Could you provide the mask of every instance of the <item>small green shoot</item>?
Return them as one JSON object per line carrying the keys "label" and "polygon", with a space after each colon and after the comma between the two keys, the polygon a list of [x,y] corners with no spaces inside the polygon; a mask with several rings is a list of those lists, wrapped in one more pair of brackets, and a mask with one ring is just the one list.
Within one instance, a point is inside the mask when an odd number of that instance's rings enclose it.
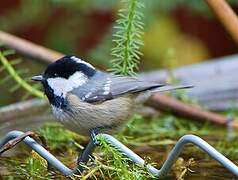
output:
{"label": "small green shoot", "polygon": [[116,22],[116,26],[114,27],[116,31],[113,35],[113,42],[115,42],[115,46],[112,50],[112,56],[115,58],[111,60],[112,66],[111,71],[116,74],[127,75],[135,75],[135,70],[138,70],[138,65],[140,57],[143,54],[139,50],[143,43],[141,39],[143,32],[143,25],[142,19],[143,15],[140,9],[145,6],[138,0],[121,0],[124,4],[125,8],[124,9],[120,9],[118,14],[120,18]]}

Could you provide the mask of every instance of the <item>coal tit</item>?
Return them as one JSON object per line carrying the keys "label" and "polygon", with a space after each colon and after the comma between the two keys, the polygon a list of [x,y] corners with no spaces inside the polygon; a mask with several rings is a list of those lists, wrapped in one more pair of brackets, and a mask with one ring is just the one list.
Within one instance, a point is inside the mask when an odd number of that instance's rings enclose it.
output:
{"label": "coal tit", "polygon": [[90,135],[101,132],[105,133],[110,133],[127,122],[127,121],[133,113],[137,105],[142,103],[154,92],[176,89],[186,88],[190,86],[178,86],[173,87],[151,82],[147,82],[133,77],[115,75],[98,70],[90,64],[74,56],[64,56],[48,66],[43,74],[32,77],[32,80],[40,81],[44,87],[44,91],[51,105],[54,116],[64,125],[69,129],[77,133],[84,135]]}

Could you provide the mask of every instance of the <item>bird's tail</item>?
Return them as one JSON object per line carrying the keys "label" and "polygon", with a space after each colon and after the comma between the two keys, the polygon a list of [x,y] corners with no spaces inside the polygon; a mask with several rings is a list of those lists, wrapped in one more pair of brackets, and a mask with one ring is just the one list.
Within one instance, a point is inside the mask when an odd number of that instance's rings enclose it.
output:
{"label": "bird's tail", "polygon": [[152,88],[151,88],[144,93],[138,95],[135,101],[137,103],[144,103],[153,93],[160,92],[175,90],[184,89],[193,88],[193,86],[191,85],[165,85],[163,86],[159,85],[159,86]]}
{"label": "bird's tail", "polygon": [[158,87],[154,88],[150,90],[152,93],[157,92],[171,91],[171,90],[186,89],[192,88],[195,86],[191,85],[164,85],[166,86]]}

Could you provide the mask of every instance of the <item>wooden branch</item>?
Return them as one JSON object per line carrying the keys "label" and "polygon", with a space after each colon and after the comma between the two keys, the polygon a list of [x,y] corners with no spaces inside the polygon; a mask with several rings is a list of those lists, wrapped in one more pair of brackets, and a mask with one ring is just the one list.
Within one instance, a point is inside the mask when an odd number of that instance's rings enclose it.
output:
{"label": "wooden branch", "polygon": [[222,24],[226,30],[231,36],[237,44],[238,46],[238,20],[237,16],[233,10],[231,8],[226,1],[227,0],[206,0],[207,3],[213,11]]}
{"label": "wooden branch", "polygon": [[20,52],[21,53],[27,56],[29,56],[36,59],[39,59],[46,62],[52,62],[57,59],[63,56],[63,54],[56,51],[52,50],[46,48],[35,44],[31,42],[15,36],[4,32],[2,31],[0,31],[0,42],[10,48]]}
{"label": "wooden branch", "polygon": [[0,136],[5,134],[14,129],[25,131],[29,130],[29,128],[32,130],[36,129],[46,122],[53,122],[54,118],[52,116],[49,112],[49,104],[46,100],[38,99],[33,99],[25,101],[16,103],[3,107],[0,108]]}
{"label": "wooden branch", "polygon": [[[153,96],[151,105],[159,110],[168,110],[175,113],[176,114],[185,117],[189,117],[192,119],[202,121],[206,120],[221,125],[226,125],[227,123],[226,118],[218,114],[217,114],[203,110],[199,108],[188,105],[170,97],[165,96],[160,94],[156,94],[158,95]],[[24,54],[36,58],[38,57],[40,59],[49,62],[51,62],[60,57],[64,55],[62,54],[34,44],[22,39],[6,33],[1,33],[0,41],[11,48],[15,49]],[[234,121],[234,123],[233,127],[238,128],[238,126]]]}
{"label": "wooden branch", "polygon": [[30,100],[12,104],[4,107],[0,108],[0,124],[3,124],[4,122],[8,122],[12,120],[17,118],[29,116],[33,114],[40,114],[46,111],[49,107],[48,101],[40,99],[32,99]]}
{"label": "wooden branch", "polygon": [[168,98],[168,97],[158,93],[154,95],[153,95],[150,101],[147,102],[147,105],[149,105],[159,110],[166,111],[175,115],[195,120],[202,121],[206,122],[206,121],[219,125],[225,126],[229,124],[231,127],[238,128],[238,123],[235,121],[230,121],[227,117],[211,112],[205,110],[200,108],[201,107],[197,107],[190,105],[188,105],[177,100],[172,98]]}

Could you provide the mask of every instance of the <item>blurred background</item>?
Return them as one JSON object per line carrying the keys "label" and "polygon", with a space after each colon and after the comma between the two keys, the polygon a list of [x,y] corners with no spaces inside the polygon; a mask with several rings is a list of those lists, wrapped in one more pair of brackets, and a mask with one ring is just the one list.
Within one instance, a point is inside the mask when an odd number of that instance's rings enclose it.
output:
{"label": "blurred background", "polygon": [[[0,29],[39,44],[66,54],[73,54],[78,56],[103,69],[110,67],[109,60],[111,59],[110,54],[110,50],[112,46],[112,35],[113,31],[112,27],[117,17],[117,11],[120,7],[120,1],[113,0],[46,0],[42,1],[36,0],[2,0],[0,7]],[[169,0],[163,1],[151,0],[145,2],[144,16],[145,28],[145,33],[143,36],[144,46],[142,49],[143,54],[140,66],[140,71],[145,71],[162,68],[168,68],[170,69],[184,65],[196,63],[209,59],[237,53],[237,49],[234,43],[214,16],[204,0]],[[0,98],[1,96],[0,106],[8,104],[17,101],[22,95],[22,91],[9,92],[9,87],[15,82],[10,82],[1,84]],[[16,68],[23,69],[27,69],[26,76],[41,72],[45,68],[46,64],[28,58],[24,58],[24,63],[20,63]],[[238,11],[238,2],[234,0],[229,2],[237,13]],[[1,73],[0,76],[4,77],[5,73]]]}
{"label": "blurred background", "polygon": [[[140,72],[156,71],[162,69],[167,71],[146,74],[149,79],[164,80],[170,75],[167,70],[173,70],[180,67],[209,61],[218,62],[217,58],[236,54],[236,56],[223,58],[229,61],[215,67],[214,64],[187,67],[175,70],[173,75],[180,75],[181,83],[191,83],[197,87],[189,91],[182,91],[169,94],[196,107],[200,105],[205,109],[223,111],[219,115],[215,113],[215,117],[223,117],[223,124],[219,127],[205,120],[210,118],[200,118],[201,122],[191,121],[197,118],[183,118],[175,116],[170,112],[162,112],[154,111],[148,116],[138,115],[133,118],[126,129],[116,135],[118,139],[127,145],[149,162],[156,162],[159,168],[180,136],[187,134],[195,134],[202,137],[229,158],[238,164],[237,120],[229,121],[238,116],[238,104],[237,55],[238,51],[237,46],[209,8],[205,0],[144,0],[144,30],[143,39],[144,45],[141,49],[143,54],[140,61]],[[4,31],[65,54],[73,54],[91,63],[101,69],[107,70],[111,65],[111,49],[114,45],[112,41],[113,27],[118,18],[117,14],[123,3],[117,0],[2,0],[0,4],[0,31]],[[47,102],[42,105],[42,101],[31,101],[32,104],[24,104],[23,100],[32,98],[32,96],[26,96],[26,91],[20,88],[16,91],[16,83],[2,67],[0,62],[0,115],[0,136],[13,129],[24,130],[33,130],[37,129],[37,133],[45,137],[50,146],[50,151],[71,168],[75,167],[74,163],[79,150],[89,142],[84,137],[76,135],[66,130],[62,126],[47,124],[42,127],[42,122],[51,122],[52,118]],[[189,174],[190,179],[230,179],[235,178],[228,171],[196,148],[189,146],[182,153],[169,175],[170,179],[181,179],[185,174]],[[42,170],[42,164],[35,166],[32,160],[40,159],[36,155],[21,149],[14,158],[0,157],[0,177],[24,179],[41,179],[48,178],[65,179],[58,173],[52,173],[45,165]],[[43,72],[46,67],[47,63],[15,53],[7,59],[12,62],[17,58],[22,58],[21,63],[14,65],[20,76],[30,81],[31,76]],[[107,165],[111,165],[102,149],[94,156]],[[229,0],[232,9],[238,14],[238,0]],[[190,159],[195,159],[196,165],[192,168],[196,173],[190,171]],[[20,105],[13,107],[5,106],[21,101]],[[101,174],[95,171],[95,177],[101,178]],[[114,172],[104,171],[111,177]],[[4,45],[0,45],[0,49],[7,49]],[[233,123],[237,126],[229,125],[228,121]]]}

